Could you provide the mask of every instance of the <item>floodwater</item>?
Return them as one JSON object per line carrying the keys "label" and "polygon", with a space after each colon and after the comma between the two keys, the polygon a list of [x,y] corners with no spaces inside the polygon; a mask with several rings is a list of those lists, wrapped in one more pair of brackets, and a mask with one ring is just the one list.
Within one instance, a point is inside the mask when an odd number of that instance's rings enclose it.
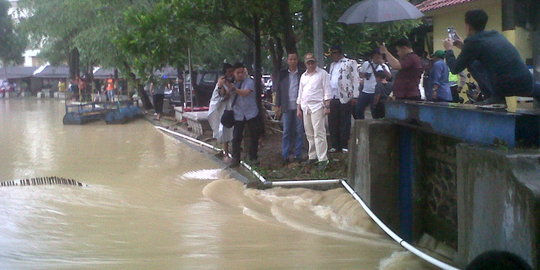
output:
{"label": "floodwater", "polygon": [[89,187],[60,186],[0,187],[0,269],[387,269],[427,269],[420,261],[397,246],[379,231],[348,193],[341,189],[323,192],[304,189],[272,189],[263,191],[248,189],[222,170],[222,165],[200,152],[159,132],[143,119],[123,125],[108,125],[98,122],[80,126],[62,126],[64,107],[59,101],[30,99],[26,100],[0,100],[0,181],[45,176],[58,176],[70,178],[86,183]]}

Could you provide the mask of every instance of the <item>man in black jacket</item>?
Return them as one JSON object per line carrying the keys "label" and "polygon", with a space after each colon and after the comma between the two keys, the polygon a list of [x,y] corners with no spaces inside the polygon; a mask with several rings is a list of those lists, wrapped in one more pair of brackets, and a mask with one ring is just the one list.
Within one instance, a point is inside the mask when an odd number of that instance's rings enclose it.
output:
{"label": "man in black jacket", "polygon": [[298,68],[298,55],[295,53],[289,53],[287,59],[288,69],[280,71],[277,85],[275,89],[276,93],[276,100],[277,112],[282,114],[283,127],[282,148],[282,153],[283,163],[285,164],[290,162],[289,156],[292,153],[297,161],[301,161],[304,139],[304,128],[302,119],[297,117],[297,106],[296,102],[298,95],[299,84],[301,75],[306,71]]}
{"label": "man in black jacket", "polygon": [[[495,31],[484,31],[486,25],[488,20],[488,16],[486,12],[479,9],[468,11],[465,16],[465,22],[468,33],[468,37],[463,41],[458,37],[453,41],[449,39],[445,40],[443,44],[446,50],[446,60],[451,72],[457,74],[467,68],[483,89],[483,91],[487,91],[490,97],[479,105],[498,104],[505,104],[505,96],[536,96],[533,92],[533,78],[516,48],[502,35]],[[461,53],[456,59],[452,49],[453,45],[461,49]]]}

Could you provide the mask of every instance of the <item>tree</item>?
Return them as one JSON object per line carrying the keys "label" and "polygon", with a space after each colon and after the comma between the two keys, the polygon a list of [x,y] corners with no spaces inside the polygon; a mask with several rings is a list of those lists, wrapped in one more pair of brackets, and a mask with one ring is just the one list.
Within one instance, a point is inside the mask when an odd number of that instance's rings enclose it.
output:
{"label": "tree", "polygon": [[[351,6],[357,3],[359,0],[345,0],[341,1],[326,1],[323,3],[324,17],[323,23],[324,39],[324,47],[327,48],[335,44],[341,45],[343,49],[351,58],[356,59],[360,58],[366,53],[376,47],[378,42],[385,42],[390,44],[400,38],[405,37],[413,29],[417,27],[422,23],[418,20],[393,22],[377,24],[367,24],[347,25],[337,22],[340,16]],[[303,5],[300,6],[294,21],[294,28],[297,29],[301,36],[300,49],[305,52],[311,51],[313,42],[312,38],[313,34],[312,23],[312,11],[311,0],[303,0]]]}
{"label": "tree", "polygon": [[4,0],[0,0],[0,59],[4,66],[13,63],[18,64],[23,60],[22,56],[27,45],[27,41],[24,35],[22,35],[17,31],[12,19],[8,12],[10,4]]}

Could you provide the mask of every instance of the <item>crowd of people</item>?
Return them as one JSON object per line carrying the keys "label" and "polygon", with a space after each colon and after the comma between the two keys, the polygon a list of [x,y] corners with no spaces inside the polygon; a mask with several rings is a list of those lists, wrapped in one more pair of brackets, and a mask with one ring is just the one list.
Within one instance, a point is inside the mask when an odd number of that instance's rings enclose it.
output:
{"label": "crowd of people", "polygon": [[[532,76],[516,49],[500,34],[495,31],[484,31],[488,16],[483,10],[471,10],[464,15],[468,38],[463,40],[456,34],[454,40],[448,39],[443,42],[444,50],[438,50],[424,59],[415,53],[409,39],[400,39],[394,45],[395,55],[383,44],[373,49],[366,61],[359,66],[356,60],[347,58],[339,45],[332,46],[326,55],[333,61],[326,70],[320,67],[313,53],[303,55],[304,68],[296,51],[287,54],[287,69],[282,70],[274,81],[276,114],[281,117],[283,125],[282,152],[283,165],[295,161],[304,161],[316,164],[323,171],[329,163],[328,153],[342,152],[347,154],[351,129],[351,119],[365,119],[365,111],[369,106],[373,119],[381,118],[385,116],[384,104],[387,99],[418,101],[423,100],[420,88],[422,77],[425,100],[433,102],[460,102],[459,93],[465,84],[465,68],[469,71],[487,97],[480,105],[502,104],[507,96],[531,96],[537,99],[540,88],[538,83],[533,83]],[[255,92],[253,80],[248,76],[244,66],[239,63],[233,66],[225,65],[224,75],[217,83],[210,106],[210,114],[220,116],[225,109],[234,111],[234,126],[226,129],[219,121],[213,121],[214,137],[227,145],[232,141],[232,166],[238,166],[240,159],[240,148],[245,128],[249,129],[250,139],[249,159],[256,165],[259,133],[258,129],[260,113]],[[308,143],[307,161],[303,153],[305,137]],[[461,48],[461,54],[456,57],[453,52],[453,46]]]}

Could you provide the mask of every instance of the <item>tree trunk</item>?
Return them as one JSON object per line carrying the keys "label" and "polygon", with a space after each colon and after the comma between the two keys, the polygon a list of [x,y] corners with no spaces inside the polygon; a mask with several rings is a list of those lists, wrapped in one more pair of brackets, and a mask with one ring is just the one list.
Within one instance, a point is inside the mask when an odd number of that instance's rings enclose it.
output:
{"label": "tree trunk", "polygon": [[279,80],[279,74],[282,66],[283,52],[281,41],[278,37],[273,37],[268,40],[268,47],[269,49],[273,67],[272,72],[272,74],[273,88],[277,87]]}
{"label": "tree trunk", "polygon": [[130,72],[129,75],[131,79],[135,82],[138,95],[141,100],[143,104],[144,109],[147,110],[153,109],[153,106],[149,98],[149,97],[144,89],[144,84],[143,84],[139,82],[141,81],[137,80],[136,75],[132,72]]}
{"label": "tree trunk", "polygon": [[[262,80],[261,82],[262,74],[262,58],[261,54],[262,46],[261,42],[260,21],[258,15],[253,15],[254,31],[254,66],[255,72],[254,76],[256,93],[257,103],[259,110],[259,116],[261,120],[261,123],[264,123],[264,119],[266,118],[266,111],[262,103]],[[265,129],[263,124],[260,127],[260,134],[264,134]]]}
{"label": "tree trunk", "polygon": [[292,26],[292,19],[290,15],[290,9],[289,0],[279,0],[280,12],[281,21],[283,22],[283,32],[285,44],[285,48],[288,54],[291,53],[297,53],[296,42],[296,38],[295,38]]}
{"label": "tree trunk", "polygon": [[74,48],[69,51],[68,56],[69,74],[69,78],[73,80],[74,79],[78,76],[80,75],[80,57],[79,52],[77,48]]}

